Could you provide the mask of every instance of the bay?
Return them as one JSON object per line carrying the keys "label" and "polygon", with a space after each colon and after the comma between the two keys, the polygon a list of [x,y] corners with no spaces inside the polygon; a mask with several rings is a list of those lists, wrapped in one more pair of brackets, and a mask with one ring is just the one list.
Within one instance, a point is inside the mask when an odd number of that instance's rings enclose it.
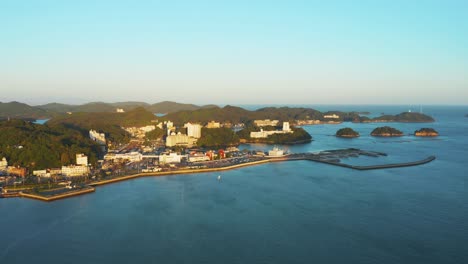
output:
{"label": "bay", "polygon": [[[343,160],[353,164],[376,164],[418,160],[434,154],[438,159],[423,166],[369,171],[358,171],[305,161],[268,164],[217,173],[211,173],[144,178],[98,187],[95,193],[49,203],[25,199],[0,199],[0,263],[290,263],[468,263],[468,194],[466,190],[468,153],[468,107],[460,106],[423,106],[424,112],[436,117],[436,122],[429,124],[410,124],[396,123],[386,124],[403,131],[407,135],[400,138],[375,138],[369,136],[371,130],[384,124],[358,124],[320,125],[304,127],[315,139],[308,145],[280,146],[292,152],[314,152],[322,150],[352,147],[389,153],[388,157]],[[408,110],[406,106],[320,106],[319,110],[348,110],[369,111],[373,116],[381,113],[396,114]],[[417,138],[409,134],[422,127],[433,127],[442,135],[437,138]],[[341,139],[333,136],[338,128],[351,127],[360,133],[361,137],[353,139]],[[273,147],[265,145],[242,145],[241,148],[269,150]],[[221,173],[222,181],[216,180]]]}

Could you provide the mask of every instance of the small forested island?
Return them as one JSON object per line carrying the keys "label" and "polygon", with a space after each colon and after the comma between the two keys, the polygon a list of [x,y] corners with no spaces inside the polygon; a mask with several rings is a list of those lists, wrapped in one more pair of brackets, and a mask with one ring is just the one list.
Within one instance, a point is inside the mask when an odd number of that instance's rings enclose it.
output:
{"label": "small forested island", "polygon": [[352,129],[353,128],[345,128],[339,129],[336,133],[337,138],[338,137],[349,138],[353,138],[361,136],[359,134],[359,133]]}
{"label": "small forested island", "polygon": [[439,133],[435,130],[432,128],[421,128],[420,130],[416,130],[414,133],[415,136],[424,137],[434,137],[439,136]]}
{"label": "small forested island", "polygon": [[375,129],[371,132],[371,136],[386,137],[397,137],[402,136],[404,135],[402,131],[396,129],[388,126],[383,126],[385,127],[379,127]]}

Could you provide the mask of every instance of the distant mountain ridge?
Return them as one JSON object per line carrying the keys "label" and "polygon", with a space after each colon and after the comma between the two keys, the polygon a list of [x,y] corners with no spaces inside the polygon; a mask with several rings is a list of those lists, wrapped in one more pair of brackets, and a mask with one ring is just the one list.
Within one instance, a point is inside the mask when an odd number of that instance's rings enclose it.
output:
{"label": "distant mountain ridge", "polygon": [[202,109],[217,107],[216,105],[208,105],[200,106],[192,104],[186,104],[168,101],[165,101],[153,104],[149,104],[144,102],[131,102],[133,101],[112,103],[98,102],[92,102],[80,105],[64,104],[55,102],[42,105],[33,106],[23,103],[14,101],[12,102],[4,103],[0,102],[0,119],[14,118],[29,119],[34,119],[51,118],[63,113],[72,112],[116,112],[117,108],[121,108],[125,111],[130,111],[135,109],[141,107],[150,112],[155,113],[164,113],[164,114],[186,110],[191,111]]}
{"label": "distant mountain ridge", "polygon": [[210,105],[200,106],[192,104],[186,104],[168,101],[165,101],[153,104],[149,104],[144,102],[135,102],[130,101],[126,102],[107,103],[103,102],[92,102],[80,105],[72,105],[53,103],[43,105],[35,106],[41,109],[48,110],[61,113],[70,112],[115,112],[117,108],[121,108],[125,111],[129,111],[139,107],[142,107],[148,111],[155,113],[168,113],[186,110],[191,111],[205,108],[209,108],[216,107],[215,105]]}
{"label": "distant mountain ridge", "polygon": [[168,114],[160,119],[171,120],[178,124],[182,124],[188,122],[199,122],[206,123],[211,120],[236,123],[251,121],[257,119],[276,119],[282,121],[313,120],[320,122],[332,122],[336,123],[345,122],[367,123],[370,122],[407,122],[411,123],[424,122],[435,122],[432,117],[419,113],[414,113],[406,112],[395,115],[384,115],[379,117],[371,118],[359,115],[357,112],[347,112],[335,111],[321,112],[311,108],[295,107],[267,107],[251,111],[245,109],[240,107],[228,105],[224,107],[213,105],[200,106],[192,104],[185,104],[167,101],[154,104],[150,104],[142,102],[119,102],[113,103],[97,102],[93,102],[80,105],[72,105],[57,103],[52,103],[36,106],[32,106],[18,102],[0,103],[0,119],[16,118],[23,119],[37,119],[54,118],[62,115],[68,112],[77,113],[116,113],[118,109],[122,109],[127,112],[140,108],[152,114],[159,113]]}
{"label": "distant mountain ridge", "polygon": [[22,103],[14,101],[6,103],[0,102],[0,119],[16,118],[29,119],[37,119],[46,118],[54,116],[54,113],[44,109],[42,109]]}

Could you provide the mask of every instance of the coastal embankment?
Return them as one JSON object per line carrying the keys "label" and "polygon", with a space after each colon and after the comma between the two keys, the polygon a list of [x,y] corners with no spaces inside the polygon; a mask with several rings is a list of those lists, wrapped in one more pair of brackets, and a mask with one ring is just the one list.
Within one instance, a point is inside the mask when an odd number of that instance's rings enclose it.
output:
{"label": "coastal embankment", "polygon": [[[273,161],[270,159],[265,159],[263,160],[255,161],[244,163],[223,167],[213,168],[190,169],[178,170],[171,171],[157,172],[139,173],[106,180],[95,182],[88,184],[91,186],[98,186],[118,182],[141,177],[163,176],[183,174],[206,173],[213,172],[230,170],[243,167],[258,165],[267,163]],[[277,161],[283,161],[282,159]]]}
{"label": "coastal embankment", "polygon": [[95,191],[95,187],[142,177],[166,176],[171,175],[202,173],[206,173],[231,170],[244,167],[264,164],[272,162],[280,162],[306,160],[316,162],[358,170],[368,170],[394,168],[423,165],[437,159],[434,155],[421,160],[409,162],[362,166],[358,166],[342,163],[341,159],[345,158],[356,157],[360,155],[373,157],[386,156],[388,155],[381,152],[365,151],[358,149],[340,149],[338,150],[330,150],[317,153],[303,153],[287,155],[280,157],[262,157],[257,160],[253,160],[246,162],[230,165],[210,168],[182,169],[158,172],[154,172],[140,173],[101,180],[89,183],[77,189],[73,189],[68,191],[55,194],[37,193],[26,190],[10,194],[5,192],[2,197],[22,197],[45,201],[52,201],[93,192]]}
{"label": "coastal embankment", "polygon": [[29,193],[21,192],[19,193],[19,197],[22,197],[34,199],[48,202],[71,197],[85,194],[95,192],[95,188],[88,186],[87,187],[77,190],[72,190],[68,192],[49,196],[46,196],[38,194]]}

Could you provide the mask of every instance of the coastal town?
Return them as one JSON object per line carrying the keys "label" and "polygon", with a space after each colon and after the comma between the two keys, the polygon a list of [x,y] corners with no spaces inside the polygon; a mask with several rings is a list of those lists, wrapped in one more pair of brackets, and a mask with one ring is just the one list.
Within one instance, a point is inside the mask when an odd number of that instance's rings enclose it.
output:
{"label": "coastal town", "polygon": [[[138,127],[121,127],[132,137],[127,144],[114,145],[109,142],[105,133],[93,129],[89,129],[89,138],[105,151],[105,155],[95,164],[91,164],[88,160],[88,156],[83,153],[76,153],[74,163],[55,168],[42,168],[30,171],[24,167],[9,165],[8,161],[4,156],[0,162],[0,181],[3,185],[2,193],[5,193],[28,189],[54,185],[56,190],[62,188],[65,192],[77,187],[77,183],[83,184],[110,179],[124,175],[143,173],[171,172],[188,169],[193,170],[227,167],[257,161],[266,157],[274,158],[281,157],[285,154],[283,150],[275,148],[267,152],[255,151],[241,151],[235,146],[227,146],[223,148],[201,148],[197,146],[197,141],[203,137],[201,128],[212,129],[218,129],[227,126],[231,128],[231,124],[213,121],[203,124],[189,122],[180,127],[175,126],[170,120],[155,124]],[[268,137],[275,134],[290,134],[294,133],[290,126],[289,122],[282,122],[280,129],[264,131],[262,127],[277,127],[280,120],[254,120],[254,124],[258,127],[258,131],[250,132],[251,137],[256,139]],[[164,136],[155,140],[147,140],[147,134],[157,129],[164,131]],[[245,124],[236,124],[233,128],[242,128]],[[123,112],[122,108],[117,110],[118,114]]]}
{"label": "coastal town", "polygon": [[[312,137],[299,126],[322,124],[338,124],[343,122],[343,117],[335,113],[329,113],[317,120],[260,119],[251,120],[246,123],[241,122],[235,123],[224,120],[211,120],[207,122],[191,121],[182,123],[164,119],[160,121],[153,119],[144,125],[122,126],[118,128],[130,137],[127,141],[116,142],[114,134],[92,126],[87,130],[82,141],[90,141],[92,149],[97,149],[101,155],[90,157],[88,153],[77,151],[61,156],[61,167],[41,167],[36,165],[32,168],[18,165],[18,160],[8,160],[6,156],[0,159],[0,189],[1,197],[13,197],[20,196],[48,200],[94,191],[93,186],[140,176],[155,175],[165,175],[217,171],[259,164],[272,161],[309,160],[355,169],[372,169],[390,167],[386,165],[366,168],[353,166],[341,163],[341,158],[363,155],[376,157],[380,155],[358,150],[340,150],[338,155],[330,155],[326,152],[312,155],[305,153],[291,153],[274,146],[275,141],[280,144],[297,144],[310,142]],[[268,151],[239,149],[238,145],[243,143],[264,143],[272,145]],[[360,134],[349,129],[337,131],[337,137],[356,137]],[[430,157],[425,160],[406,164],[391,164],[391,166],[401,166],[416,165],[431,161]],[[17,154],[27,150],[27,146],[13,145]],[[382,133],[373,132],[372,136],[387,136],[388,128],[383,128]],[[127,112],[119,107],[115,112],[119,118]],[[28,122],[16,124],[16,126],[28,126]],[[74,113],[69,112],[65,115],[73,117]],[[401,132],[394,136],[402,136]]]}

